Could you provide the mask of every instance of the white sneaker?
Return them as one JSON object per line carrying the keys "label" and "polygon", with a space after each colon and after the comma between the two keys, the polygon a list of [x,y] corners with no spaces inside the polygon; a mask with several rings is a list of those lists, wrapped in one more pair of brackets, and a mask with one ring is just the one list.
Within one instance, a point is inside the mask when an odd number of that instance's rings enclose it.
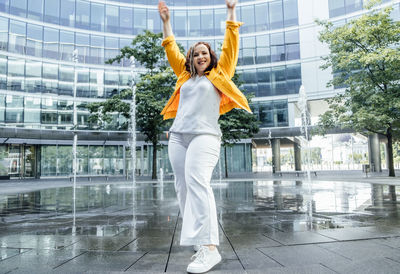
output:
{"label": "white sneaker", "polygon": [[197,253],[193,255],[191,259],[194,261],[190,263],[187,268],[187,272],[192,273],[203,273],[208,271],[221,261],[221,256],[216,248],[212,251],[206,246],[201,246]]}
{"label": "white sneaker", "polygon": [[201,247],[201,245],[194,245],[193,248],[193,249],[196,253]]}

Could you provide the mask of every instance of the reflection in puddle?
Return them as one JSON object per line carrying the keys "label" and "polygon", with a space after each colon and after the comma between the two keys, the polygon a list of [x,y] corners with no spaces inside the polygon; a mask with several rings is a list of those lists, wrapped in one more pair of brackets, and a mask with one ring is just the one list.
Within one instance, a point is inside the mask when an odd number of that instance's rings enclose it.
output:
{"label": "reflection in puddle", "polygon": [[[96,236],[135,235],[143,230],[148,230],[175,222],[178,214],[178,205],[173,184],[145,183],[133,188],[127,184],[94,185],[77,187],[75,214],[73,204],[73,187],[55,188],[20,194],[0,196],[0,235],[32,233],[47,235],[91,235]],[[281,230],[301,231],[311,227],[317,229],[336,228],[350,226],[366,226],[376,222],[399,224],[399,206],[396,201],[400,187],[384,185],[371,185],[364,183],[336,182],[320,182],[316,181],[312,183],[312,193],[309,192],[310,183],[306,181],[256,181],[229,182],[213,186],[217,203],[218,215],[222,225],[230,218],[248,225],[270,226],[274,229]],[[313,215],[312,222],[308,217],[308,202],[312,200],[311,208]]]}

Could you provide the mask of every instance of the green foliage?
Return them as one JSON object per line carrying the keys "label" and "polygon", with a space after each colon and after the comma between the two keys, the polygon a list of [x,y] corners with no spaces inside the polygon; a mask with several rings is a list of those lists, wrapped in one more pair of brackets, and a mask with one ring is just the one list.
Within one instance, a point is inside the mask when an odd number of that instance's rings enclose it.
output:
{"label": "green foliage", "polygon": [[336,28],[329,22],[317,21],[323,28],[319,36],[320,41],[327,44],[330,50],[330,54],[323,58],[325,62],[323,69],[331,68],[335,74],[333,80],[329,82],[327,86],[345,86],[345,91],[328,100],[330,109],[320,116],[319,127],[319,132],[323,134],[329,129],[336,127],[353,129],[358,132],[380,133],[386,136],[391,144],[392,138],[399,138],[400,104],[400,50],[398,46],[400,42],[400,23],[392,20],[390,16],[392,8],[372,10],[378,1],[374,1],[367,4],[368,12],[360,17]]}

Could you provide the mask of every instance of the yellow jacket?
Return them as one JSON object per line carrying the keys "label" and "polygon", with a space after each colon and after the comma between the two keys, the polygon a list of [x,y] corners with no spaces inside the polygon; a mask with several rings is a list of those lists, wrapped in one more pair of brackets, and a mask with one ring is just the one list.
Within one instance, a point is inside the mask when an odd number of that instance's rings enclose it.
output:
{"label": "yellow jacket", "polygon": [[[239,27],[243,24],[240,22],[230,21],[226,21],[226,30],[220,58],[217,67],[213,69],[205,74],[210,81],[222,94],[220,104],[220,115],[228,112],[234,108],[241,108],[251,113],[251,111],[246,98],[236,86],[231,79],[234,74],[238,58],[239,46]],[[163,40],[162,45],[165,48],[168,60],[175,74],[177,75],[178,79],[176,83],[174,92],[161,113],[164,120],[174,118],[176,115],[178,109],[180,93],[180,88],[186,81],[190,79],[190,73],[185,68],[186,57],[180,52],[175,40],[174,36],[169,36]]]}

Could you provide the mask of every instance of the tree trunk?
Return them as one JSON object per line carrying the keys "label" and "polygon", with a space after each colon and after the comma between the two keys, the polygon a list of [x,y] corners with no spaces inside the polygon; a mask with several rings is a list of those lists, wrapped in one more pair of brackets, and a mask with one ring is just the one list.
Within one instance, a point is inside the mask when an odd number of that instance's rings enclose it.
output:
{"label": "tree trunk", "polygon": [[226,146],[224,146],[224,156],[225,160],[224,158],[225,164],[225,178],[228,178],[228,174],[227,161],[227,155]]}
{"label": "tree trunk", "polygon": [[157,179],[157,142],[153,142],[152,145],[153,143],[153,162],[152,175],[152,179]]}
{"label": "tree trunk", "polygon": [[393,148],[392,131],[392,127],[390,126],[387,131],[387,134],[388,146],[387,150],[388,154],[388,162],[389,176],[391,177],[395,177],[394,163],[393,158]]}

